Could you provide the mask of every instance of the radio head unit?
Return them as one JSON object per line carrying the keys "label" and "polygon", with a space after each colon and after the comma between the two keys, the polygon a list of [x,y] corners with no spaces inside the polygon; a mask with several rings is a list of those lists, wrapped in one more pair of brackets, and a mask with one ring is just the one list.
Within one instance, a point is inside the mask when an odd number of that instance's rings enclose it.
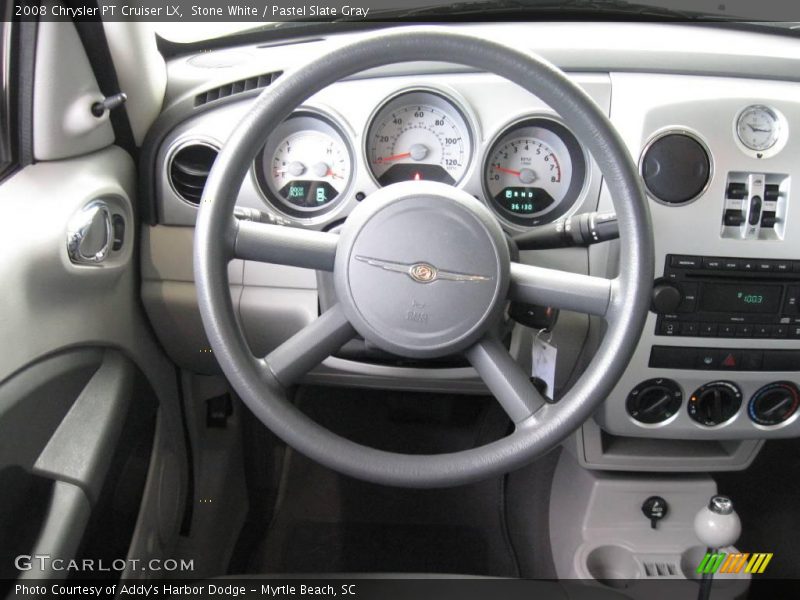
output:
{"label": "radio head unit", "polygon": [[800,261],[784,260],[667,255],[663,277],[655,281],[652,308],[658,315],[655,334],[667,336],[736,337],[745,338],[800,338]]}

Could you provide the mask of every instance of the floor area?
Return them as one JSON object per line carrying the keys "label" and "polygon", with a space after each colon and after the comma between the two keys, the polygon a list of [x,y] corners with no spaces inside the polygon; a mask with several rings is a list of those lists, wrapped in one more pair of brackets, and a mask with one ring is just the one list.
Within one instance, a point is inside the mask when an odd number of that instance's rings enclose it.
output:
{"label": "floor area", "polygon": [[[292,451],[286,451],[279,497],[264,539],[252,545],[246,568],[249,573],[372,572],[419,572],[506,576],[520,575],[506,520],[505,476],[468,486],[438,490],[410,490],[374,485],[342,476]],[[386,450],[399,452],[438,453],[481,445],[505,435],[510,424],[492,398],[397,392],[304,388],[296,400],[304,412],[323,425],[355,441]]]}

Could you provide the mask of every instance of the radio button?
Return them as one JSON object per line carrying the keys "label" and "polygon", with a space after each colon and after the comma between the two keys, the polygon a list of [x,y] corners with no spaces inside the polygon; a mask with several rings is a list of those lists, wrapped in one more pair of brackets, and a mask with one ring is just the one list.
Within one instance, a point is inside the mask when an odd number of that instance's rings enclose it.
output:
{"label": "radio button", "polygon": [[706,337],[711,337],[716,336],[717,332],[717,324],[713,323],[702,323],[700,326],[700,335]]}
{"label": "radio button", "polygon": [[751,259],[742,259],[739,264],[739,269],[743,271],[752,271],[756,269],[756,261]]}
{"label": "radio button", "polygon": [[680,330],[680,334],[686,336],[697,336],[699,333],[699,324],[696,322],[685,322],[681,323]]}
{"label": "radio button", "polygon": [[723,268],[724,261],[720,258],[708,257],[703,257],[702,262],[703,268],[708,269],[719,270]]}
{"label": "radio button", "polygon": [[769,272],[773,271],[775,266],[773,261],[767,260],[763,260],[756,263],[756,269],[761,272]]}
{"label": "radio button", "polygon": [[800,338],[800,324],[794,324],[789,326],[788,332],[788,336],[789,338],[793,338],[795,339]]}
{"label": "radio button", "polygon": [[792,271],[792,265],[790,261],[775,261],[775,272],[786,273]]}
{"label": "radio button", "polygon": [[701,258],[696,256],[676,255],[672,255],[670,260],[670,264],[672,267],[685,268],[700,268],[701,264]]}
{"label": "radio button", "polygon": [[719,337],[734,337],[736,334],[736,325],[732,324],[720,324],[718,328],[718,333]]}
{"label": "radio button", "polygon": [[[696,301],[697,297],[696,292],[697,291],[685,294],[683,299],[677,309],[678,313],[694,313],[696,306]],[[692,284],[696,288],[696,284]],[[684,290],[687,288],[684,286]]]}
{"label": "radio button", "polygon": [[788,325],[782,324],[780,325],[773,325],[771,328],[771,332],[770,337],[778,339],[786,337],[788,329]]}
{"label": "radio button", "polygon": [[741,324],[736,326],[736,337],[753,337],[753,325],[747,324]]}
{"label": "radio button", "polygon": [[[723,270],[738,270],[740,265],[739,264],[739,259],[725,258],[723,261]],[[800,264],[800,261],[797,262]]]}
{"label": "radio button", "polygon": [[754,326],[754,336],[757,338],[763,338],[770,337],[771,333],[771,326],[769,325],[759,324]]}

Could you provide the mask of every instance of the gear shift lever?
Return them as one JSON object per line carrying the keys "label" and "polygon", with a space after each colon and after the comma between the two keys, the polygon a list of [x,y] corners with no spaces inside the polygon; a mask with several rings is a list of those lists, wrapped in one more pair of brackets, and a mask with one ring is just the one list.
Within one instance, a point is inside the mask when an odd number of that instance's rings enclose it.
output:
{"label": "gear shift lever", "polygon": [[[710,500],[709,504],[698,512],[694,520],[694,526],[695,534],[702,543],[707,546],[709,553],[716,553],[720,548],[734,545],[738,539],[741,532],[741,522],[733,507],[731,499],[725,496],[715,495]],[[697,600],[709,600],[713,578],[713,573],[703,573]]]}

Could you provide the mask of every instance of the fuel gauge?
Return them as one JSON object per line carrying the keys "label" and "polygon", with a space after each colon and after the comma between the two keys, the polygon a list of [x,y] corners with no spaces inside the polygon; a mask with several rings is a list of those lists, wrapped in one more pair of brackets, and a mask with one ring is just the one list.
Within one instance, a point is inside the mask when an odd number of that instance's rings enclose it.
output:
{"label": "fuel gauge", "polygon": [[263,192],[279,210],[296,217],[310,217],[328,210],[344,195],[350,183],[352,172],[352,152],[341,131],[326,119],[314,114],[298,113],[286,120],[270,137],[256,164],[256,175]]}

